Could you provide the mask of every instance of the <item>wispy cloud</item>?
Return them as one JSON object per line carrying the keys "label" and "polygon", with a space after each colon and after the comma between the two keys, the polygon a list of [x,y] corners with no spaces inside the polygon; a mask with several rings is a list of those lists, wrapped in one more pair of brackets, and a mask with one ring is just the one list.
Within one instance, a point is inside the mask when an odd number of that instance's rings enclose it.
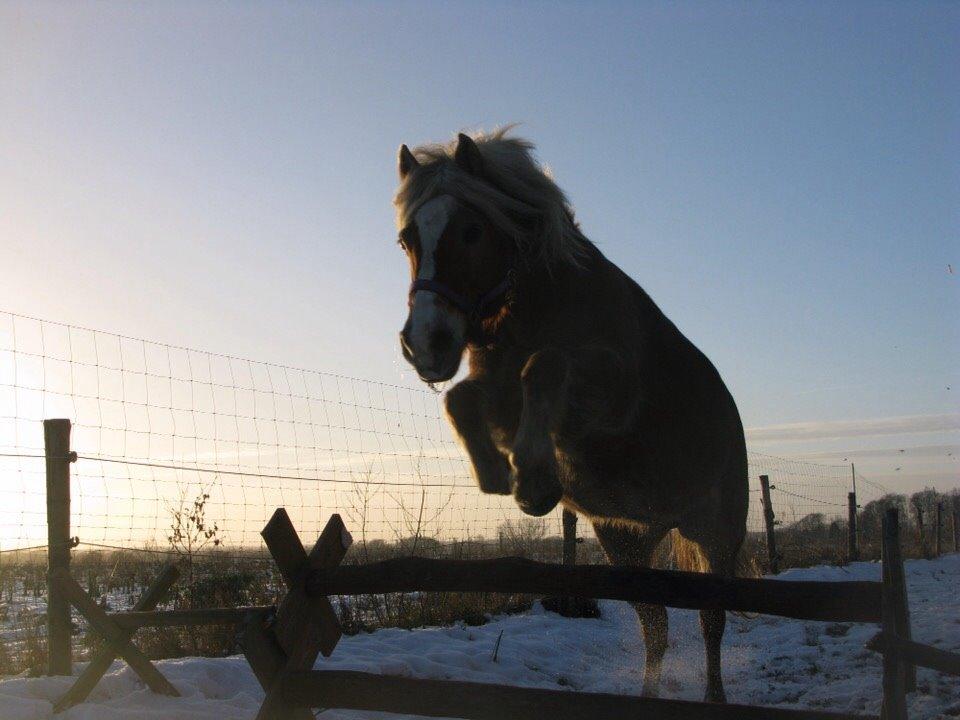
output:
{"label": "wispy cloud", "polygon": [[834,461],[841,456],[852,461],[863,458],[872,459],[906,458],[913,459],[939,459],[947,457],[956,457],[960,460],[960,444],[944,444],[942,445],[906,445],[902,447],[871,448],[863,449],[846,450],[841,452],[836,451],[804,453],[798,457],[815,461],[829,460]]}
{"label": "wispy cloud", "polygon": [[960,414],[938,414],[888,417],[843,421],[824,421],[806,422],[750,428],[746,429],[747,440],[751,443],[808,441],[809,440],[828,440],[844,438],[947,432],[960,431]]}

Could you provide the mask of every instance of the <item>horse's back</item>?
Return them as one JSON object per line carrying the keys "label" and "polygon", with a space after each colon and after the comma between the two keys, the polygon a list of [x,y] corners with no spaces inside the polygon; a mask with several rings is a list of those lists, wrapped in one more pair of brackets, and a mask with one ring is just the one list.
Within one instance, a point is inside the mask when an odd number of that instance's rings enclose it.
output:
{"label": "horse's back", "polygon": [[635,336],[626,340],[635,344],[638,361],[636,381],[638,397],[636,421],[634,428],[638,450],[645,455],[644,471],[660,478],[650,480],[669,480],[687,488],[695,497],[719,487],[723,505],[728,507],[733,522],[742,514],[745,518],[747,495],[747,458],[743,426],[735,401],[717,369],[705,354],[679,330],[640,286],[618,268],[614,276],[628,288],[637,323],[623,323],[624,327],[636,327]]}

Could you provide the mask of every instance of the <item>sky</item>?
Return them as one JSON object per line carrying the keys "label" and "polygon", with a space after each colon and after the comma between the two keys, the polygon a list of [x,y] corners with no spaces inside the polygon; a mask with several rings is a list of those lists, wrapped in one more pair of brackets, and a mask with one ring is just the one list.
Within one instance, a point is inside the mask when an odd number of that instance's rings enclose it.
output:
{"label": "sky", "polygon": [[5,3],[0,6],[0,309],[204,350],[409,385],[418,382],[400,357],[396,337],[406,313],[407,263],[395,245],[392,204],[396,149],[515,121],[570,196],[585,233],[635,280],[715,363],[736,397],[754,449],[835,462],[856,453],[868,475],[897,489],[957,486],[960,467],[960,132],[956,70],[960,56],[960,7],[947,3],[234,3]]}

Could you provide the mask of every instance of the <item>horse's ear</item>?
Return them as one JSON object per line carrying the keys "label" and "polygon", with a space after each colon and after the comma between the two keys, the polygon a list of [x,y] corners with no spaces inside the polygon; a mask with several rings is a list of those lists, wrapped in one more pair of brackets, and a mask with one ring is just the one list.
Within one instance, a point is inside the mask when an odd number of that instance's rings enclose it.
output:
{"label": "horse's ear", "polygon": [[480,177],[483,173],[483,158],[475,142],[466,134],[460,133],[458,136],[458,143],[455,151],[454,158],[455,163],[463,170],[468,173]]}
{"label": "horse's ear", "polygon": [[419,163],[413,154],[405,144],[402,144],[399,150],[398,157],[398,172],[401,180],[405,179],[409,173],[419,167]]}

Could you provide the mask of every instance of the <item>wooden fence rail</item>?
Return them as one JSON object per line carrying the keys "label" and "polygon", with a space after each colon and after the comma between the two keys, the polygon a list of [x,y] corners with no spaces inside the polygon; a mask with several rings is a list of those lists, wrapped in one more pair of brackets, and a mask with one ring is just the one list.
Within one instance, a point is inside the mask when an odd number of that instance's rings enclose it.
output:
{"label": "wooden fence rail", "polygon": [[[49,674],[71,673],[70,605],[76,607],[105,642],[54,709],[58,713],[84,700],[119,654],[153,691],[175,696],[179,693],[132,642],[139,627],[241,626],[243,651],[266,695],[257,720],[312,720],[311,707],[329,707],[484,720],[504,717],[601,720],[633,716],[657,719],[802,718],[817,720],[865,717],[824,711],[765,708],[448,681],[413,679],[312,669],[319,654],[330,655],[342,633],[328,596],[428,591],[511,593],[622,600],[686,608],[753,612],[806,620],[880,623],[882,631],[867,646],[883,654],[883,720],[907,720],[906,693],[914,689],[916,665],[960,675],[960,655],[912,642],[896,509],[887,510],[882,526],[882,582],[804,582],[764,579],[725,578],[716,575],[605,565],[574,565],[575,516],[565,516],[564,565],[521,559],[457,560],[410,557],[357,566],[340,566],[352,540],[339,516],[333,514],[319,540],[308,554],[283,508],[276,511],[262,534],[289,590],[278,606],[155,611],[179,575],[177,568],[168,564],[130,612],[105,613],[70,574],[70,464],[77,456],[70,449],[70,421],[50,420],[44,422],[46,455],[49,580],[48,594]],[[771,572],[779,570],[768,476],[760,476]],[[857,557],[856,492],[848,496],[850,558]],[[935,548],[942,550],[943,504],[937,506]],[[951,513],[955,550],[960,542],[960,516],[956,502]],[[922,508],[916,507],[924,545]]]}
{"label": "wooden fence rail", "polygon": [[[308,557],[285,511],[279,508],[262,533],[290,589],[271,628],[260,622],[248,623],[243,651],[268,695],[256,718],[263,720],[309,717],[303,711],[315,707],[352,709],[483,720],[507,717],[523,720],[548,716],[560,720],[633,717],[660,718],[851,718],[859,716],[809,710],[789,710],[470,683],[378,676],[361,673],[312,670],[312,662],[298,662],[299,647],[308,648],[307,659],[317,657],[320,636],[338,638],[340,629],[336,616],[304,609],[309,603],[326,602],[327,596],[432,591],[521,593],[617,599],[688,608],[723,608],[815,620],[879,622],[886,636],[905,637],[910,632],[895,510],[885,520],[883,582],[796,582],[766,579],[731,579],[713,575],[615,566],[567,566],[514,558],[472,561],[418,558],[403,558],[359,566],[339,565],[350,539],[339,516],[334,515]],[[883,720],[906,720],[905,694],[913,666],[909,657],[891,644],[884,647]]]}
{"label": "wooden fence rail", "polygon": [[130,631],[144,627],[192,627],[216,625],[240,625],[246,623],[253,615],[265,618],[276,612],[276,606],[244,606],[246,607],[171,610],[157,611],[124,611],[113,613],[108,615],[118,627]]}
{"label": "wooden fence rail", "polygon": [[409,557],[361,565],[333,567],[312,571],[306,580],[308,593],[315,596],[372,594],[399,592],[444,591],[567,595],[650,603],[690,609],[721,609],[779,615],[795,619],[856,622],[879,622],[881,618],[881,583],[868,581],[832,582],[813,582],[721,577],[709,574],[606,565],[559,565],[518,558],[502,558],[482,560],[461,560]]}
{"label": "wooden fence rail", "polygon": [[469,720],[542,720],[547,717],[553,720],[622,720],[626,718],[643,718],[647,720],[862,720],[865,716],[814,710],[800,710],[662,699],[599,693],[592,693],[498,685],[471,682],[405,678],[348,671],[313,671],[287,673],[281,680],[281,694],[295,706],[379,711],[431,717],[462,718]]}
{"label": "wooden fence rail", "polygon": [[84,700],[117,654],[125,659],[153,690],[175,696],[177,692],[131,641],[137,628],[229,624],[241,626],[243,651],[267,695],[257,720],[310,720],[313,706],[483,720],[503,717],[601,720],[633,716],[714,720],[730,718],[807,718],[815,720],[867,717],[833,712],[754,707],[461,682],[404,678],[312,669],[318,654],[331,655],[342,631],[326,596],[426,591],[491,592],[606,598],[687,608],[720,608],[810,620],[880,623],[882,631],[868,646],[883,654],[883,720],[906,720],[906,699],[917,664],[954,674],[960,667],[960,656],[911,641],[896,509],[884,516],[882,582],[802,582],[768,579],[737,579],[705,574],[615,566],[547,564],[524,559],[463,560],[403,558],[360,566],[340,566],[352,540],[339,516],[334,515],[308,554],[285,511],[279,508],[262,533],[289,591],[278,606],[153,611],[179,574],[174,566],[167,566],[131,612],[104,613],[63,567],[50,573],[56,591],[83,614],[107,644],[55,708],[58,712]]}
{"label": "wooden fence rail", "polygon": [[882,653],[893,653],[915,666],[930,668],[942,673],[960,676],[960,653],[954,653],[881,632],[868,641],[867,648]]}

